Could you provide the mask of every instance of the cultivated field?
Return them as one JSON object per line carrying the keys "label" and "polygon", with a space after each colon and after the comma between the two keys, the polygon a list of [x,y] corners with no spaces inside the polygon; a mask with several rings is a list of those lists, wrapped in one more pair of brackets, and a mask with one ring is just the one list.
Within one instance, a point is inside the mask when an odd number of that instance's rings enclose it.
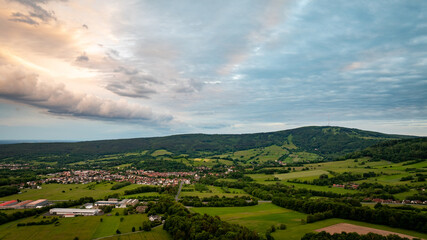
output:
{"label": "cultivated field", "polygon": [[385,236],[392,234],[411,239],[415,237],[399,233],[381,230],[367,227],[359,226],[351,224],[345,223],[339,223],[341,224],[337,224],[323,228],[315,230],[316,232],[320,232],[324,231],[329,233],[331,234],[344,232],[348,233],[355,232],[359,234],[362,234],[373,233]]}

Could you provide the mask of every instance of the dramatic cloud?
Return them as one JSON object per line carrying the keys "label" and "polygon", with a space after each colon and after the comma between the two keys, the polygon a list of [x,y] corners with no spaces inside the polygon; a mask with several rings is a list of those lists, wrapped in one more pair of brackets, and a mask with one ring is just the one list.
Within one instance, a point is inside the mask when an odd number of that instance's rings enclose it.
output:
{"label": "dramatic cloud", "polygon": [[37,75],[29,73],[9,65],[2,65],[0,68],[0,97],[13,101],[23,103],[45,109],[49,112],[54,114],[67,115],[78,117],[83,117],[108,120],[118,119],[155,121],[160,120],[166,120],[171,117],[166,116],[162,117],[156,116],[149,107],[145,107],[135,104],[130,104],[124,100],[114,101],[83,93],[75,93],[69,90],[63,84],[56,84],[52,81],[48,82],[41,81]]}

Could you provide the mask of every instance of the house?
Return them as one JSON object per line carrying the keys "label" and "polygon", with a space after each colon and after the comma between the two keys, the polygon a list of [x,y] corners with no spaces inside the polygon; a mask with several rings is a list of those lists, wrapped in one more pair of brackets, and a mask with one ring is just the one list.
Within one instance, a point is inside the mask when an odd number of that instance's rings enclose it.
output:
{"label": "house", "polygon": [[151,215],[153,216],[149,216],[149,220],[153,222],[154,221],[161,221],[161,216],[157,215]]}
{"label": "house", "polygon": [[137,212],[140,213],[145,213],[147,208],[149,207],[147,206],[137,206],[136,209]]}

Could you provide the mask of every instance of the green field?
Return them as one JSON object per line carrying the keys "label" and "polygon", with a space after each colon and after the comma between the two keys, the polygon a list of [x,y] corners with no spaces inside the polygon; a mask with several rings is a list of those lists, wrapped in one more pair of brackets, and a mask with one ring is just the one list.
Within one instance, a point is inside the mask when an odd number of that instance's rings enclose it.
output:
{"label": "green field", "polygon": [[96,199],[104,198],[105,196],[110,195],[116,193],[123,194],[125,190],[133,189],[141,185],[133,184],[122,188],[117,190],[110,190],[113,184],[109,183],[91,183],[89,184],[43,184],[41,189],[24,189],[21,194],[16,194],[0,198],[0,201],[13,200],[13,199],[26,200],[48,199],[49,200],[76,200],[82,197],[92,197]]}
{"label": "green field", "polygon": [[[189,196],[208,197],[214,196],[216,195],[220,197],[225,196],[225,197],[244,196],[250,196],[241,189],[235,189],[231,188],[229,189],[230,193],[227,193],[222,190],[221,187],[211,186],[206,186],[210,189],[209,190],[208,192],[204,191],[204,192],[195,191],[195,190],[191,192],[183,191],[181,192],[179,197]],[[185,187],[185,189],[194,189],[193,185],[188,187]]]}
{"label": "green field", "polygon": [[278,207],[270,203],[260,203],[259,205],[247,207],[238,207],[202,208],[191,208],[191,211],[197,212],[203,214],[205,213],[214,216],[219,216],[221,219],[231,223],[239,224],[247,227],[259,233],[264,234],[267,229],[273,225],[277,227],[281,224],[286,224],[287,228],[286,230],[278,230],[271,235],[276,239],[282,239],[299,240],[305,233],[313,231],[317,229],[333,225],[339,223],[347,223],[401,233],[425,239],[427,239],[427,234],[424,234],[408,230],[393,228],[381,225],[372,224],[355,221],[340,219],[330,219],[308,224],[302,224],[300,219],[306,219],[306,214]]}
{"label": "green field", "polygon": [[301,220],[306,218],[306,214],[301,213],[279,207],[270,203],[260,203],[259,205],[246,207],[211,207],[195,208],[191,208],[191,211],[197,212],[202,214],[206,214],[214,216],[219,216],[223,220],[233,223],[240,224],[254,230],[259,233],[264,233],[271,225],[275,224],[286,223],[289,227],[291,226],[300,224]]}
{"label": "green field", "polygon": [[265,180],[270,179],[276,177],[282,181],[290,179],[297,179],[297,178],[301,180],[311,180],[318,177],[323,174],[328,174],[328,172],[324,170],[311,170],[307,171],[300,171],[287,173],[270,175],[262,174],[248,174],[246,175],[252,178],[257,182],[263,184],[271,184],[275,182]]}
{"label": "green field", "polygon": [[105,238],[102,239],[105,240],[154,240],[170,240],[173,238],[164,230],[163,230],[161,226],[154,228],[149,232],[141,232],[125,234],[122,235]]}
{"label": "green field", "polygon": [[[16,223],[25,222],[39,221],[43,220],[42,215],[36,218],[32,217],[0,225],[0,239],[22,240],[26,239],[30,240],[45,239],[74,239],[74,237],[78,237],[80,239],[90,239],[108,236],[115,235],[117,229],[122,233],[131,233],[134,226],[137,231],[141,225],[142,227],[142,222],[148,219],[146,214],[136,214],[124,216],[123,214],[123,209],[114,209],[110,216],[105,215],[101,216],[95,216],[67,218],[59,218],[60,225],[56,226],[54,224],[48,225],[17,227]],[[117,211],[121,214],[118,216],[114,216]],[[119,220],[123,217],[123,221]],[[101,218],[104,220],[101,222]]]}

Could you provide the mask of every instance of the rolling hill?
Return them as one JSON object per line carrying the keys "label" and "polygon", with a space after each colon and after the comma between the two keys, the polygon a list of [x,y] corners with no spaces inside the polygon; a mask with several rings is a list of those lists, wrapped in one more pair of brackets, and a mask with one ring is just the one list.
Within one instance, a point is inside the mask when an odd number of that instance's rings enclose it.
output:
{"label": "rolling hill", "polygon": [[212,135],[204,134],[190,134],[161,137],[91,141],[86,142],[62,143],[33,143],[0,145],[0,160],[26,159],[43,156],[65,156],[69,157],[78,156],[91,156],[97,156],[130,152],[152,151],[163,149],[175,155],[185,154],[191,157],[210,156],[244,150],[253,149],[271,146],[288,146],[289,149],[294,149],[316,154],[329,159],[366,148],[387,140],[393,140],[414,138],[410,136],[384,134],[382,133],[339,127],[316,127],[312,126],[288,130],[264,133],[246,134],[216,134]]}

